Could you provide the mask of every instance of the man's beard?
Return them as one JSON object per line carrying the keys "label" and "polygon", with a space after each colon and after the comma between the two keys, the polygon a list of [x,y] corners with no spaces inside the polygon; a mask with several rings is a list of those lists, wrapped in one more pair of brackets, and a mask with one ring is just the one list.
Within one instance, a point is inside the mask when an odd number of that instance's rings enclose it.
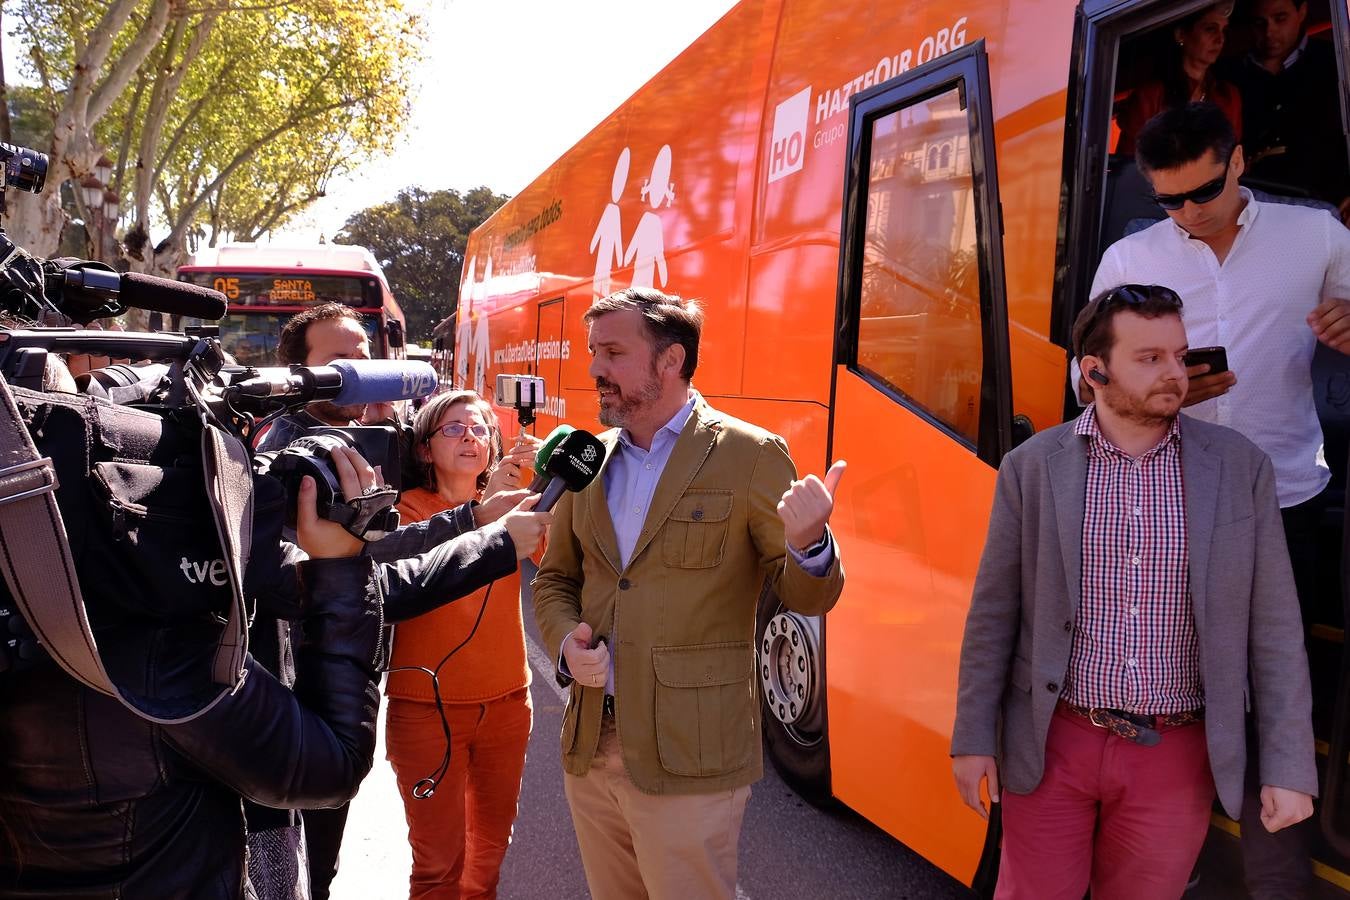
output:
{"label": "man's beard", "polygon": [[1145,426],[1154,426],[1170,424],[1175,419],[1179,408],[1167,413],[1160,413],[1148,407],[1148,400],[1161,395],[1169,395],[1180,398],[1180,392],[1166,389],[1154,390],[1143,398],[1118,390],[1102,391],[1101,401],[1117,415],[1126,420]]}
{"label": "man's beard", "polygon": [[[652,366],[648,380],[629,393],[621,391],[617,396],[617,402],[607,406],[601,401],[599,419],[602,424],[611,427],[627,428],[642,410],[660,398],[661,390],[656,369]],[[604,388],[617,389],[617,385],[603,379],[597,379],[596,383],[597,389]]]}
{"label": "man's beard", "polygon": [[360,419],[366,408],[365,404],[340,406],[328,401],[320,401],[308,404],[307,411],[313,416],[327,423],[340,423],[344,426]]}

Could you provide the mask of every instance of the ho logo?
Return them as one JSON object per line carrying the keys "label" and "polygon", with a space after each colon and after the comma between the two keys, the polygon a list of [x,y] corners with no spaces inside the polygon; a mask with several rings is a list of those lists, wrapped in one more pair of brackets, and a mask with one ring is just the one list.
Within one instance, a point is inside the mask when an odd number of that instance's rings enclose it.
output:
{"label": "ho logo", "polygon": [[768,184],[801,170],[804,161],[805,139],[812,87],[808,86],[801,91],[779,104],[775,112],[772,141],[769,150]]}

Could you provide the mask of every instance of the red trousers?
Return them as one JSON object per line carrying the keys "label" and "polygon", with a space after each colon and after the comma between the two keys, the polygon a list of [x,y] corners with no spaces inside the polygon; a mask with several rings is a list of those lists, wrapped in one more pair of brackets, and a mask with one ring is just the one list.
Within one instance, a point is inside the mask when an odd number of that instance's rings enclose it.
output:
{"label": "red trousers", "polygon": [[1167,900],[1181,896],[1207,833],[1216,788],[1210,771],[1203,723],[1163,729],[1161,743],[1148,748],[1115,735],[1060,707],[1052,718],[1047,742],[1045,776],[1030,794],[1002,793],[1003,846],[995,900],[1081,900],[1090,884],[1093,900]]}
{"label": "red trousers", "polygon": [[452,735],[450,767],[431,798],[417,799],[411,793],[416,783],[437,771],[445,750],[444,732],[434,703],[390,698],[386,722],[386,747],[404,803],[413,861],[410,883],[411,900],[456,900],[472,898],[495,898],[500,868],[508,846],[517,809],[527,746],[532,723],[532,708],[528,688],[487,703],[445,703],[444,708]]}

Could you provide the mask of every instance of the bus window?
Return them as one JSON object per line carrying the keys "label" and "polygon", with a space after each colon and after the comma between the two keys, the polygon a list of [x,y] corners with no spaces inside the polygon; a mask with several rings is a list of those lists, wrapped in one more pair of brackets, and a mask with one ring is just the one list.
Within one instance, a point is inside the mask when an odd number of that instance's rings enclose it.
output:
{"label": "bus window", "polygon": [[982,350],[973,182],[970,167],[969,136],[959,90],[954,88],[877,119],[872,130],[858,344],[858,365],[900,392],[974,445],[978,438]]}
{"label": "bus window", "polygon": [[844,298],[857,315],[853,364],[866,379],[971,447],[992,464],[1009,446],[1007,339],[992,138],[980,124],[991,120],[975,104],[988,102],[982,89],[983,46],[978,44],[947,57],[919,80],[862,95],[854,109],[852,148],[858,181],[850,186],[846,230]]}

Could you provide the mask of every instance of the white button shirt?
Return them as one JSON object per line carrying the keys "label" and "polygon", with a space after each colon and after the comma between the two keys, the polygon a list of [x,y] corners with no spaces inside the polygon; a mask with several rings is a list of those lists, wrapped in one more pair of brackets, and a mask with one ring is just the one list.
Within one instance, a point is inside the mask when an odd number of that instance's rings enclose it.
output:
{"label": "white button shirt", "polygon": [[[1319,494],[1330,480],[1310,373],[1316,339],[1305,318],[1319,303],[1328,298],[1350,298],[1350,231],[1325,211],[1292,205],[1258,202],[1246,188],[1239,189],[1247,203],[1239,218],[1240,231],[1222,266],[1211,249],[1169,218],[1115,243],[1105,253],[1092,284],[1092,297],[1125,283],[1156,284],[1171,288],[1181,297],[1188,342],[1191,347],[1223,346],[1238,382],[1227,394],[1186,408],[1185,413],[1199,419],[1231,427],[1250,439],[1272,459],[1281,508],[1297,505]],[[1076,394],[1078,370],[1073,367]]]}

